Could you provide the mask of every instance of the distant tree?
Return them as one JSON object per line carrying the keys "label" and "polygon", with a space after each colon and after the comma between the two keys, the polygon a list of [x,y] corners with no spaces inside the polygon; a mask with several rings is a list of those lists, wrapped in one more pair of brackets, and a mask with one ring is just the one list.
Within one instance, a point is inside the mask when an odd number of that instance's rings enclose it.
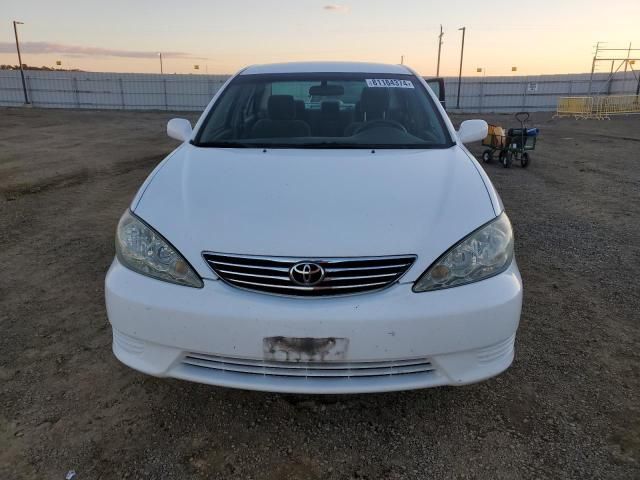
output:
{"label": "distant tree", "polygon": [[[81,72],[84,70],[76,69],[54,68],[45,66],[39,67],[23,64],[23,70],[50,71],[64,71]],[[18,70],[20,69],[19,65],[14,65],[0,64],[0,70]]]}

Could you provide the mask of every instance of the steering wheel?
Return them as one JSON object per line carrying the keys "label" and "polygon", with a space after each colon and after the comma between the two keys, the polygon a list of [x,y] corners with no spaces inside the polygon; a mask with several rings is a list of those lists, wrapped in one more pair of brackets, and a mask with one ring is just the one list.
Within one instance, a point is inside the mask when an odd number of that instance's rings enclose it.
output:
{"label": "steering wheel", "polygon": [[355,130],[354,134],[358,134],[367,130],[374,128],[385,127],[383,126],[394,128],[400,130],[404,133],[407,133],[407,130],[404,125],[394,120],[386,119],[378,119],[367,122],[362,125]]}

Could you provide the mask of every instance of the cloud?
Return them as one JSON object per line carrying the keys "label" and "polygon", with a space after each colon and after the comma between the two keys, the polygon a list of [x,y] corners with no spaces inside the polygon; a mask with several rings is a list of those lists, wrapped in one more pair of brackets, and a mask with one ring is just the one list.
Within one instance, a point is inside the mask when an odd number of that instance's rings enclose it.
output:
{"label": "cloud", "polygon": [[323,9],[327,11],[339,13],[348,13],[350,9],[349,6],[345,5],[335,4],[328,4],[324,6],[323,5]]}
{"label": "cloud", "polygon": [[[22,53],[41,54],[58,54],[76,56],[91,56],[89,57],[103,56],[133,58],[156,58],[159,52],[151,51],[120,50],[96,47],[88,47],[72,45],[68,45],[46,42],[21,42],[20,47]],[[163,51],[162,54],[164,58],[207,59],[202,57],[197,57],[185,52]],[[0,42],[0,53],[15,53],[15,44],[12,42]]]}

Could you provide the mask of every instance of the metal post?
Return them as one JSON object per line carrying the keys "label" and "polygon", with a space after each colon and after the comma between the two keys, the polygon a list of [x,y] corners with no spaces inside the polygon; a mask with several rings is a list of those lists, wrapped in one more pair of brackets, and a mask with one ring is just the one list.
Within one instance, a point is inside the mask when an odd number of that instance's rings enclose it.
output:
{"label": "metal post", "polygon": [[78,81],[75,75],[72,79],[72,85],[74,94],[74,98],[76,103],[76,107],[80,109],[80,98],[78,86]]}
{"label": "metal post", "polygon": [[121,76],[118,80],[119,80],[120,93],[121,101],[121,106],[124,111],[126,105],[125,102],[124,89],[123,80]]}
{"label": "metal post", "polygon": [[596,50],[593,59],[592,63],[592,67],[589,81],[588,94],[588,96],[590,96],[592,92],[592,85],[596,62],[599,50],[599,46],[600,42],[597,42],[596,46]]}
{"label": "metal post", "polygon": [[627,52],[627,56],[625,64],[625,71],[624,69],[625,76],[625,80],[626,78],[627,66],[630,55],[632,45],[630,41],[630,43]]}
{"label": "metal post", "polygon": [[163,74],[163,66],[162,53],[160,52],[157,54],[159,55],[160,67],[161,74]]}
{"label": "metal post", "polygon": [[457,109],[460,109],[460,102],[461,84],[461,80],[463,61],[464,47],[465,39],[466,27],[463,27],[458,30],[462,30],[462,41],[460,59],[460,63],[458,83],[457,98]]}
{"label": "metal post", "polygon": [[[31,97],[32,89],[31,83],[31,79],[32,77],[28,76],[30,77],[25,76],[26,86],[27,91],[29,99]],[[33,101],[30,100],[30,105],[33,105]]]}
{"label": "metal post", "polygon": [[483,76],[480,84],[479,101],[478,111],[482,113],[483,108],[484,100],[485,78],[487,77]]}
{"label": "metal post", "polygon": [[26,84],[22,61],[21,58],[21,54],[19,46],[19,41],[17,31],[17,24],[23,24],[23,22],[13,21],[14,32],[18,57],[22,83],[24,96],[25,104],[31,104],[28,97]]}
{"label": "metal post", "polygon": [[615,60],[612,60],[611,63],[611,67],[610,74],[609,78],[607,82],[607,95],[611,95],[611,90],[613,81],[614,73],[614,66]]}
{"label": "metal post", "polygon": [[437,65],[437,69],[436,76],[439,77],[440,65],[441,52],[442,42],[443,32],[442,25],[440,25],[439,43],[438,50]]}
{"label": "metal post", "polygon": [[[629,61],[632,44],[630,42],[627,53],[627,58],[625,62],[625,73],[623,78],[626,82],[626,78],[627,66],[629,66]],[[636,95],[637,97],[640,93],[640,74],[638,77],[638,82],[636,90]],[[630,67],[632,71],[633,71],[633,67]],[[635,72],[634,75],[635,77]]]}
{"label": "metal post", "polygon": [[165,110],[168,110],[168,104],[167,85],[166,80],[167,79],[163,78],[163,82],[164,98]]}

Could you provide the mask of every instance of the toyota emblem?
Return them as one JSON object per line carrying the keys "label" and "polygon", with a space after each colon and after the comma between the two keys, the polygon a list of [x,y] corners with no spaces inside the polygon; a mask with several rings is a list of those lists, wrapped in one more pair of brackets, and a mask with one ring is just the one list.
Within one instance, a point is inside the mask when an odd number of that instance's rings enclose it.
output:
{"label": "toyota emblem", "polygon": [[296,285],[311,287],[317,285],[324,279],[325,273],[324,268],[316,263],[308,262],[301,262],[292,266],[288,273],[290,278]]}

